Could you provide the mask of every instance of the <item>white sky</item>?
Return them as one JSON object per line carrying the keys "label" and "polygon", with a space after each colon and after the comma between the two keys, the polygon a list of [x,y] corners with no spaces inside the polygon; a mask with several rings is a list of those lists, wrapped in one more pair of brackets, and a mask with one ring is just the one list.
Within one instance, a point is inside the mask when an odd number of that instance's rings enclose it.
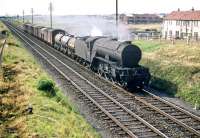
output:
{"label": "white sky", "polygon": [[[182,10],[188,10],[192,8],[193,6],[196,10],[200,10],[200,0],[118,0],[119,2],[119,12],[122,13],[166,13],[170,12],[179,8]],[[56,15],[71,15],[98,14],[111,14],[115,12],[115,0],[52,0],[54,9],[53,14]],[[23,8],[25,11],[25,15],[30,14],[31,10],[31,8],[34,8],[34,13],[37,14],[48,14],[48,5],[50,1],[51,0],[0,0],[0,15],[6,15],[4,14],[13,15],[19,14],[21,16]]]}

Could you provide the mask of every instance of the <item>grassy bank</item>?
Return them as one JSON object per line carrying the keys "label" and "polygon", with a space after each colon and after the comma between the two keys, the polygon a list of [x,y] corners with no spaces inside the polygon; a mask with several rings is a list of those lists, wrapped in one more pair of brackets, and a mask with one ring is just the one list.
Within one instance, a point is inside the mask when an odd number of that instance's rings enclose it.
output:
{"label": "grassy bank", "polygon": [[174,96],[180,97],[182,99],[194,105],[196,104],[200,105],[200,50],[199,43],[194,43],[190,45],[186,45],[186,43],[182,41],[178,41],[172,46],[171,42],[165,41],[160,42],[158,41],[144,41],[135,41],[134,43],[140,46],[143,52],[143,58],[141,64],[150,68],[151,74],[153,75],[152,80],[150,85],[154,88],[168,93]]}
{"label": "grassy bank", "polygon": [[[82,116],[80,116],[76,109],[63,94],[55,85],[55,84],[51,79],[37,63],[34,59],[23,47],[21,43],[17,40],[9,33],[8,43],[8,47],[5,48],[3,59],[3,69],[1,73],[0,88],[0,105],[1,103],[0,112],[0,137],[67,137],[82,137],[87,138],[100,137],[90,125],[86,122]],[[0,21],[0,27],[6,29],[6,28]],[[48,87],[43,87],[46,85],[51,85],[51,89]]]}
{"label": "grassy bank", "polygon": [[157,29],[155,30],[160,31],[162,26],[162,24],[158,24],[160,23],[156,24],[131,24],[127,25],[128,29],[134,29],[138,30],[143,31],[146,29]]}

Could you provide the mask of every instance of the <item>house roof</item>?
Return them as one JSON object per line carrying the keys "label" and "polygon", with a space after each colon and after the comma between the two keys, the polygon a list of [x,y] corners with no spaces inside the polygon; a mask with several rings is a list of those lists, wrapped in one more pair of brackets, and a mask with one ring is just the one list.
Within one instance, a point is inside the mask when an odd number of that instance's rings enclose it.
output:
{"label": "house roof", "polygon": [[190,10],[192,11],[174,11],[167,15],[164,19],[167,20],[200,20],[200,11],[198,10],[199,11],[195,10],[197,11],[192,10],[194,11]]}

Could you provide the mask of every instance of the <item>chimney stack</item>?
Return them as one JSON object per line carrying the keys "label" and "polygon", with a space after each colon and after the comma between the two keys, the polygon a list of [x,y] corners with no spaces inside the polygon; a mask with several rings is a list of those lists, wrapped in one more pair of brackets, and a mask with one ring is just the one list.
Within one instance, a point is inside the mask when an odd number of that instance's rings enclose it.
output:
{"label": "chimney stack", "polygon": [[178,8],[178,13],[180,10],[180,8]]}
{"label": "chimney stack", "polygon": [[192,11],[194,11],[195,10],[193,6],[191,10]]}

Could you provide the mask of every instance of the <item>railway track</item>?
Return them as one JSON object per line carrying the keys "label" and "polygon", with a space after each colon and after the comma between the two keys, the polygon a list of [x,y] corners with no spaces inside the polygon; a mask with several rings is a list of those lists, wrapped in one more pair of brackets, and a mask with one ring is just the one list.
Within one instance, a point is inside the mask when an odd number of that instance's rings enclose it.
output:
{"label": "railway track", "polygon": [[[173,137],[178,135],[172,135],[169,133],[174,133],[175,131],[179,132],[180,131],[184,133],[180,136],[187,137],[196,137],[200,136],[199,133],[199,129],[198,129],[200,124],[198,119],[200,118],[182,109],[178,110],[182,112],[187,113],[188,116],[184,119],[188,119],[191,118],[191,125],[180,120],[182,114],[174,112],[169,113],[164,110],[161,110],[162,107],[166,107],[167,100],[165,103],[162,99],[158,100],[159,98],[160,97],[156,97],[150,93],[149,92],[149,96],[145,97],[136,96],[132,94],[128,93],[121,89],[111,85],[106,84],[108,87],[102,86],[106,83],[96,85],[95,79],[94,81],[92,80],[93,84],[95,82],[95,85],[101,87],[105,94],[110,95],[113,100],[117,100],[117,102],[127,109],[129,109],[129,111],[133,113],[133,112],[137,114],[137,116],[149,122],[148,115],[154,114],[153,118],[154,117],[158,116],[159,113],[159,117],[156,118],[161,120],[158,121],[155,117],[155,121],[150,123],[155,127],[153,128],[158,128],[160,132],[165,133],[166,133],[165,138],[166,136]],[[176,106],[170,103],[167,105],[169,106],[169,110],[174,111]],[[162,125],[154,122],[158,122],[162,122],[161,119],[163,120],[169,124],[167,125]],[[171,127],[172,125],[172,129],[179,127],[180,129],[173,131],[167,128]],[[142,111],[144,111],[146,115],[143,114],[137,110],[135,110],[135,107]],[[120,92],[117,95],[111,92],[112,91],[116,91]],[[135,129],[137,128],[141,130],[144,126],[137,127],[136,125]],[[149,99],[153,96],[156,100],[153,102],[154,101]],[[159,102],[160,100],[160,105],[159,107],[159,103],[157,107],[154,103]],[[122,117],[126,116],[122,113],[120,111],[118,115],[122,114],[121,117]],[[61,59],[62,59],[64,55],[60,55]],[[59,52],[54,50],[55,54],[57,52],[60,54]],[[107,105],[111,105],[109,101]],[[118,132],[123,134],[125,134],[120,131]],[[147,134],[146,134],[146,136],[152,136]],[[87,80],[91,80],[93,78],[91,78]],[[120,97],[124,97],[123,100]],[[112,107],[110,111],[112,112]],[[121,93],[125,94],[121,95]],[[35,38],[32,39],[36,40]],[[130,121],[131,122],[126,122],[128,123],[132,122]],[[41,43],[42,42],[38,43],[41,44]],[[107,88],[110,87],[110,89]],[[110,108],[106,109],[109,110],[109,109]],[[145,135],[145,134],[146,133],[142,134]],[[139,133],[138,136],[140,136]],[[57,54],[56,57],[58,56]]]}
{"label": "railway track", "polygon": [[148,96],[136,97],[136,99],[148,106],[148,105],[152,107],[155,110],[166,116],[167,116],[178,123],[179,124],[185,127],[188,126],[192,127],[191,128],[190,130],[197,134],[199,137],[200,131],[200,117],[197,116],[181,108],[176,105],[169,102],[155,95],[150,92],[152,90],[149,90],[143,89],[144,92],[148,94]]}
{"label": "railway track", "polygon": [[36,43],[26,36],[21,32],[12,26],[8,24],[6,25],[11,29],[13,33],[19,37],[20,39],[24,41],[25,45],[30,47],[33,50],[41,57],[44,59],[52,66],[69,81],[85,96],[88,100],[104,114],[106,119],[113,120],[111,121],[115,124],[113,126],[115,130],[119,130],[116,132],[118,133],[124,137],[167,137],[167,136],[154,127],[144,120],[128,109],[121,104],[116,100],[97,87],[78,73],[71,68],[56,57],[47,51],[45,50]]}

